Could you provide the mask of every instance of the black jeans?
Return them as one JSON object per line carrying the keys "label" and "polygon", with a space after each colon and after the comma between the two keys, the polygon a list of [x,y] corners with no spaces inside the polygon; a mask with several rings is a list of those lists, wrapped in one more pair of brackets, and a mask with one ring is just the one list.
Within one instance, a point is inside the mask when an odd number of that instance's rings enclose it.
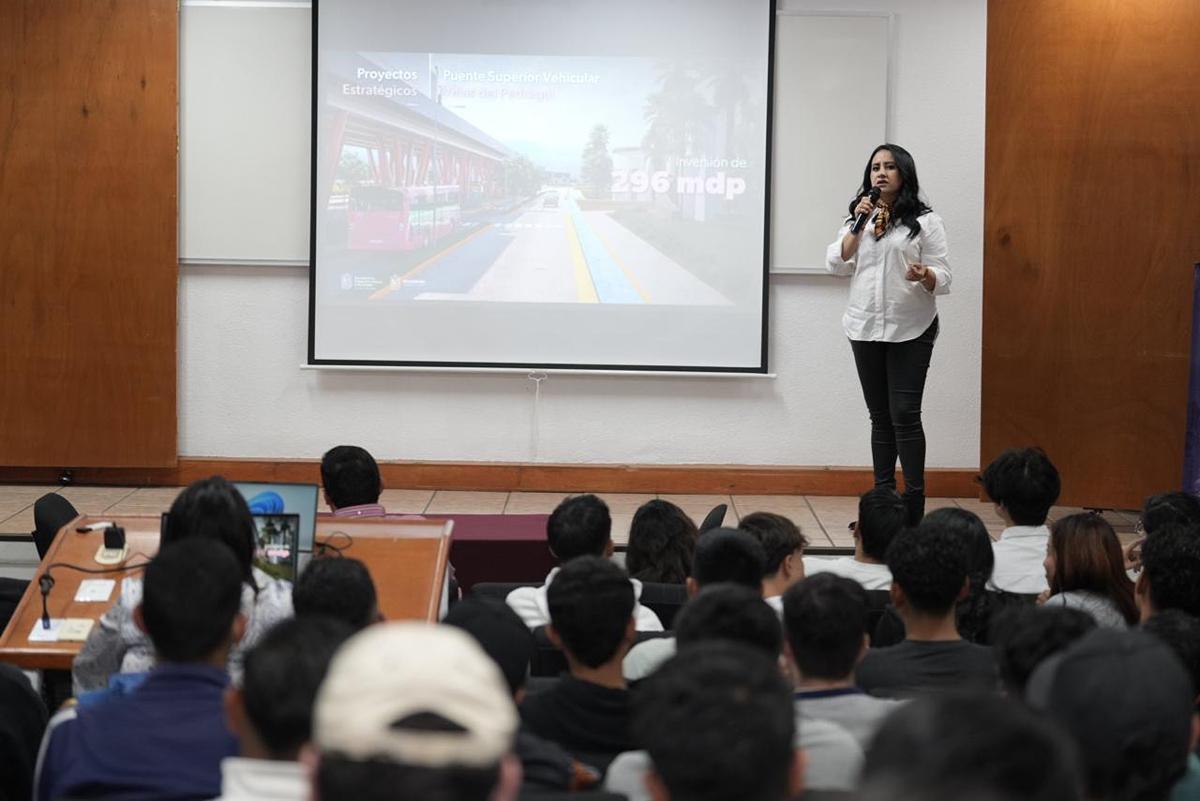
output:
{"label": "black jeans", "polygon": [[910,506],[910,518],[920,519],[920,513],[911,507],[916,503],[923,509],[926,442],[921,419],[922,397],[934,343],[938,334],[939,325],[937,317],[917,339],[897,343],[850,341],[871,423],[871,445],[875,485],[896,488],[895,467],[899,457],[905,481],[905,494]]}

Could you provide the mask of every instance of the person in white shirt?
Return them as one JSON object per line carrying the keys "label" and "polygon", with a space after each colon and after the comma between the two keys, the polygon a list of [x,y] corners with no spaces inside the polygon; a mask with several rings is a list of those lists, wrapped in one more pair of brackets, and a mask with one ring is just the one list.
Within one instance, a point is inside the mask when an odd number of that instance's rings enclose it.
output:
{"label": "person in white shirt", "polygon": [[985,493],[1006,525],[999,539],[993,546],[995,561],[989,589],[1025,595],[1037,595],[1049,589],[1043,564],[1050,534],[1046,521],[1050,509],[1058,499],[1061,483],[1058,471],[1044,452],[1038,448],[1007,449],[988,465],[981,477]]}
{"label": "person in white shirt", "polygon": [[241,756],[225,758],[221,763],[222,785],[221,801],[303,801],[309,797],[308,771],[298,760],[301,749],[311,740],[313,707],[318,690],[335,652],[354,632],[349,623],[326,617],[287,619],[272,628],[246,656],[241,688],[232,685],[225,690],[225,714],[230,731],[238,736]]}
{"label": "person in white shirt", "polygon": [[907,513],[902,497],[890,487],[877,487],[863,494],[859,500],[857,520],[853,528],[855,551],[854,556],[830,558],[808,556],[803,559],[805,576],[826,572],[856,580],[867,590],[888,590],[892,582],[891,573],[884,561],[887,549],[893,539],[905,525]]}
{"label": "person in white shirt", "polygon": [[909,525],[915,525],[923,515],[925,494],[924,474],[926,442],[921,417],[921,403],[933,346],[939,330],[934,296],[949,293],[952,277],[947,257],[947,243],[943,222],[921,198],[914,158],[902,147],[885,143],[873,151],[864,171],[860,193],[849,205],[849,216],[827,251],[827,270],[837,276],[851,276],[850,296],[843,319],[843,330],[850,342],[871,422],[871,445],[875,485],[896,488],[895,467],[898,456],[903,470]]}
{"label": "person in white shirt", "polygon": [[737,527],[754,537],[763,547],[766,558],[762,583],[762,596],[781,618],[783,613],[782,597],[786,590],[805,577],[805,564],[803,553],[809,542],[796,524],[784,516],[767,512],[756,512],[743,517]]}
{"label": "person in white shirt", "polygon": [[[611,558],[613,551],[611,535],[611,517],[607,505],[595,495],[588,494],[569,497],[563,500],[549,517],[547,524],[547,541],[551,552],[561,565],[579,556],[595,556]],[[547,595],[548,588],[560,569],[556,566],[547,576],[542,586],[517,588],[508,594],[506,601],[531,629],[551,623]],[[663,631],[663,625],[655,613],[638,602],[642,589],[641,581],[631,579],[635,597],[634,617],[638,631]]]}

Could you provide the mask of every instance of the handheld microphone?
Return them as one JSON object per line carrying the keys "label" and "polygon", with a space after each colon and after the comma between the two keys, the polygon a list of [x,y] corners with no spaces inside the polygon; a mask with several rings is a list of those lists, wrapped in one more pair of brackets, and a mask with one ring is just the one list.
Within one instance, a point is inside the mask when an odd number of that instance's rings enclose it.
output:
{"label": "handheld microphone", "polygon": [[[870,215],[869,211],[859,214],[852,225],[851,232],[856,235],[861,233]],[[872,186],[867,195],[871,199],[873,207],[878,201],[882,193],[878,186]]]}

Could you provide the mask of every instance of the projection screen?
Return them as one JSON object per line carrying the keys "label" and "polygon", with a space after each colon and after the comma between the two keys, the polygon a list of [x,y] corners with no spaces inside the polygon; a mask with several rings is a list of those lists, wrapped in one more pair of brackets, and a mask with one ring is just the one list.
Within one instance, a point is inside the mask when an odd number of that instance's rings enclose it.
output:
{"label": "projection screen", "polygon": [[320,0],[314,4],[312,204],[309,363],[361,365],[766,372],[772,0]]}

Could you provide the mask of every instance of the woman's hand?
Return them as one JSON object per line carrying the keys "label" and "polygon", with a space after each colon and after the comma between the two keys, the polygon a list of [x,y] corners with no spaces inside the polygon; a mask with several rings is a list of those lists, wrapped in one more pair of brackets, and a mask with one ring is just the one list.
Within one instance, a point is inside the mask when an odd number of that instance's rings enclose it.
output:
{"label": "woman's hand", "polygon": [[914,282],[919,282],[928,290],[932,292],[936,285],[936,277],[932,271],[924,265],[917,263],[913,263],[908,265],[905,275],[906,280]]}
{"label": "woman's hand", "polygon": [[864,195],[859,202],[852,213],[852,217],[856,218],[860,215],[865,214],[869,215],[875,207],[875,201],[872,201],[870,197]]}
{"label": "woman's hand", "polygon": [[1045,604],[1051,596],[1049,588],[1039,593],[1036,599],[1036,604],[1040,606]]}
{"label": "woman's hand", "polygon": [[1140,572],[1142,565],[1141,550],[1146,538],[1142,537],[1123,548],[1123,553],[1125,564],[1125,568],[1127,572]]}

